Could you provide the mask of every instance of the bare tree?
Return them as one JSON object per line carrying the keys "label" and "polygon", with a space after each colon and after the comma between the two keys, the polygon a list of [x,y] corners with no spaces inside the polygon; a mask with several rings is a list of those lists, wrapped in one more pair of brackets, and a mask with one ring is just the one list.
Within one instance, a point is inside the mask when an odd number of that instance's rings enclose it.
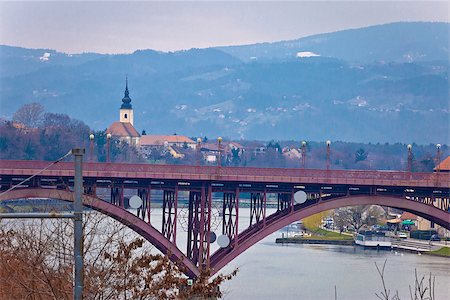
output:
{"label": "bare tree", "polygon": [[44,108],[41,104],[37,103],[32,103],[24,105],[15,112],[12,120],[23,124],[27,127],[31,128],[35,128],[40,126],[43,122]]}
{"label": "bare tree", "polygon": [[[222,295],[218,288],[223,281],[231,279],[237,271],[227,275],[220,275],[211,280],[207,272],[201,274],[190,288],[187,284],[187,278],[178,267],[169,260],[168,256],[154,253],[150,244],[142,239],[132,237],[128,228],[121,224],[96,212],[90,212],[86,214],[84,249],[85,258],[84,265],[84,288],[83,295],[85,299],[186,299],[194,297],[218,297]],[[46,220],[44,221],[11,221],[0,223],[0,299],[68,299],[72,298],[73,262],[73,223],[67,220]]]}
{"label": "bare tree", "polygon": [[345,207],[334,210],[333,215],[333,219],[335,224],[338,228],[342,228],[346,226],[352,226],[356,231],[360,230],[364,226],[369,226],[377,224],[380,219],[384,216],[384,211],[381,207],[377,206],[355,206],[351,207]]}

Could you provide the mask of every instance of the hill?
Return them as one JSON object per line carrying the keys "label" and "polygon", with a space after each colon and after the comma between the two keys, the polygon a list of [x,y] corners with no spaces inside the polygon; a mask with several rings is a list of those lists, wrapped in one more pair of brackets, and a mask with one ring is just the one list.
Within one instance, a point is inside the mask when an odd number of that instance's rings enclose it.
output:
{"label": "hill", "polygon": [[143,50],[125,55],[112,55],[88,54],[70,55],[46,49],[28,49],[0,46],[1,117],[8,119],[24,103],[41,102],[48,111],[68,114],[74,118],[81,119],[95,129],[103,129],[116,120],[123,95],[125,76],[128,75],[136,128],[151,133],[171,134],[176,132],[190,136],[219,136],[267,140],[276,139],[338,140],[368,142],[391,142],[444,143],[449,140],[449,122],[448,33],[449,23],[395,23],[320,35],[297,40],[268,44],[190,50],[165,53],[149,50]]}

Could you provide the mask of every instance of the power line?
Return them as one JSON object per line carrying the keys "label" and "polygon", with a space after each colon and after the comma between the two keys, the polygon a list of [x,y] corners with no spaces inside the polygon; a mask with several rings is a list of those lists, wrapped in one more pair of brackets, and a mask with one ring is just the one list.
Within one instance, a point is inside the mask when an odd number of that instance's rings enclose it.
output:
{"label": "power line", "polygon": [[0,192],[0,196],[1,196],[11,191],[20,186],[34,177],[40,174],[55,164],[59,162],[68,156],[72,154],[72,150],[71,150],[63,156],[53,162],[49,165],[43,169],[37,172],[31,176],[25,179],[19,183],[13,186],[7,190],[1,193]]}

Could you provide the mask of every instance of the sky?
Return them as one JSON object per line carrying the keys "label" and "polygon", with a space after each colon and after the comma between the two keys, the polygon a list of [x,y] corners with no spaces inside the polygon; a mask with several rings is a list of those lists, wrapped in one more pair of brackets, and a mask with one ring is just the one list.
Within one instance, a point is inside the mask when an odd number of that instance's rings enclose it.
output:
{"label": "sky", "polygon": [[250,44],[260,42],[268,42],[293,39],[315,34],[401,21],[430,21],[449,22],[449,1],[368,1],[362,0],[349,2],[335,1],[293,1],[289,2],[277,1],[205,1],[201,2],[179,1],[139,1],[124,2],[114,1],[50,1],[46,2],[34,1],[19,2],[15,1],[7,2],[0,0],[0,44],[30,48],[46,48],[68,53],[94,52],[101,53],[130,53],[139,49],[151,49],[166,51],[216,46]]}

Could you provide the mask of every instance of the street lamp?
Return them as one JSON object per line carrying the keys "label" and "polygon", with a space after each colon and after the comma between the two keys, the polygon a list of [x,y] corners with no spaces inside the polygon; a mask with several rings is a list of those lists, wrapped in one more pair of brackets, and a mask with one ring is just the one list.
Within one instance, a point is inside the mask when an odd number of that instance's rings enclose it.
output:
{"label": "street lamp", "polygon": [[440,152],[441,144],[436,144],[436,172],[440,172],[440,163],[441,157],[440,159],[441,154]]}
{"label": "street lamp", "polygon": [[217,140],[218,142],[218,157],[217,159],[218,167],[222,166],[221,165],[221,154],[222,138],[220,137],[219,136]]}
{"label": "street lamp", "polygon": [[197,138],[197,144],[196,148],[197,154],[197,165],[200,165],[201,161],[201,146],[202,140],[199,136],[199,138]]}
{"label": "street lamp", "polygon": [[407,145],[408,155],[408,160],[407,171],[410,172],[412,171],[412,145],[410,144]]}
{"label": "street lamp", "polygon": [[94,145],[94,135],[92,132],[89,136],[90,143],[90,147],[89,160],[91,162],[93,161],[93,157]]}
{"label": "street lamp", "polygon": [[331,152],[330,145],[331,147],[331,142],[332,141],[328,140],[326,142],[327,149],[326,150],[326,164],[327,170],[330,170],[330,160]]}
{"label": "street lamp", "polygon": [[305,168],[306,166],[306,145],[307,145],[306,141],[302,141],[301,144],[301,152],[302,164],[302,168]]}
{"label": "street lamp", "polygon": [[107,139],[107,153],[106,162],[110,162],[110,141],[112,137],[111,133],[107,133],[106,137]]}

